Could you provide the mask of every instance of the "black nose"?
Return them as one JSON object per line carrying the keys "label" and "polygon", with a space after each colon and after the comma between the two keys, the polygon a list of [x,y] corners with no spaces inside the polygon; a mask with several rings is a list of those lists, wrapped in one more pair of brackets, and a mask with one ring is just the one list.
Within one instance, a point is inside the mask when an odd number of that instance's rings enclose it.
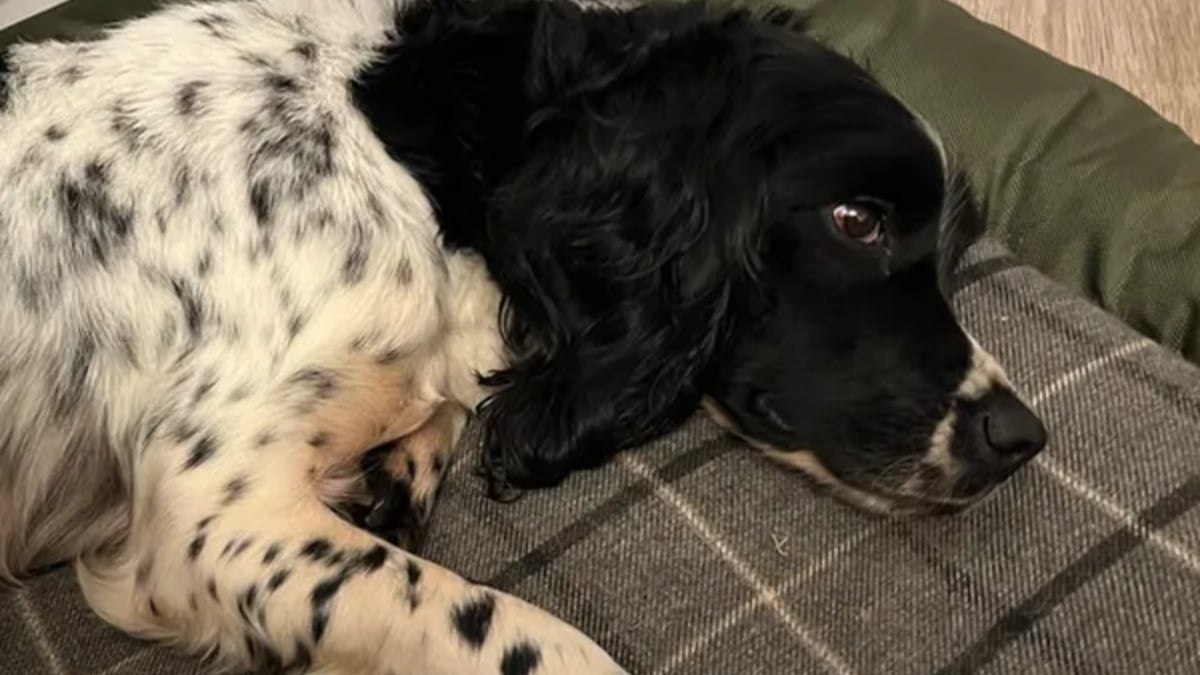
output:
{"label": "black nose", "polygon": [[1047,432],[1041,420],[1009,390],[996,389],[977,401],[970,421],[976,426],[978,435],[1001,463],[1018,465],[1033,457],[1045,447],[1047,440]]}

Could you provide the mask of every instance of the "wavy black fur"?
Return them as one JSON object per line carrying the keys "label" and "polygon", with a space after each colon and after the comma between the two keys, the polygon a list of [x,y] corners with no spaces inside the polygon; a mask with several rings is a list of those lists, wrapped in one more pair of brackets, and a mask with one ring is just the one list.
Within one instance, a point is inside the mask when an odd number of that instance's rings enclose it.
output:
{"label": "wavy black fur", "polygon": [[[875,285],[904,274],[917,280],[914,302],[934,304],[926,317],[949,347],[941,361],[905,364],[898,356],[885,364],[892,369],[923,371],[900,390],[879,393],[924,402],[945,398],[963,375],[967,344],[937,293],[932,258],[946,186],[938,150],[910,113],[860,68],[800,33],[794,14],[715,10],[698,3],[657,4],[630,11],[586,10],[564,1],[427,0],[397,17],[397,39],[353,88],[358,103],[394,157],[416,173],[436,203],[446,244],[480,251],[505,295],[503,331],[515,358],[509,369],[486,377],[500,391],[483,406],[487,463],[494,494],[558,483],[572,470],[589,466],[670,430],[696,410],[702,396],[732,391],[740,371],[733,366],[751,333],[768,330],[785,345],[791,328],[766,320],[788,305],[805,306],[814,293],[870,307]],[[886,199],[895,209],[887,251],[866,251],[836,240],[828,224],[829,204],[865,195]],[[850,333],[856,320],[835,307],[821,309]],[[839,395],[853,398],[838,375],[814,366],[807,373],[836,379]],[[912,424],[932,427],[936,404]],[[883,342],[922,338],[898,331]]]}

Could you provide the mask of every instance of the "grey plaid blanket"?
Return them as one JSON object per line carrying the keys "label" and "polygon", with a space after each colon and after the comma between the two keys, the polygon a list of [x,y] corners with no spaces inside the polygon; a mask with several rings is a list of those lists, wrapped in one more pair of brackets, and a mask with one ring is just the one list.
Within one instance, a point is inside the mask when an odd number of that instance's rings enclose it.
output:
{"label": "grey plaid blanket", "polygon": [[[810,491],[803,481],[770,465],[699,418],[672,436],[597,471],[574,477],[564,486],[504,507],[485,500],[465,461],[460,464],[436,515],[427,555],[473,578],[506,588],[571,620],[595,637],[634,673],[653,675],[1051,673],[1200,673],[1200,392],[1200,372],[986,243],[975,250],[962,273],[958,304],[977,338],[999,355],[1052,428],[1052,447],[986,504],[962,517],[899,522],[863,516]],[[60,571],[0,596],[0,674],[203,673],[203,666],[116,634],[89,615],[68,572]]]}

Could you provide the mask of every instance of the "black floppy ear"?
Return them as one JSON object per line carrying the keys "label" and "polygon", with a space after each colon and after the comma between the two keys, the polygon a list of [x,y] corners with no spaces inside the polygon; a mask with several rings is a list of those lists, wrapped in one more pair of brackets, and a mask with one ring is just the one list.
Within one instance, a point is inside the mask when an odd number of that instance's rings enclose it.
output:
{"label": "black floppy ear", "polygon": [[573,163],[570,158],[589,158],[589,151],[581,148],[538,161],[512,183],[490,226],[494,235],[489,246],[490,270],[506,296],[502,324],[511,353],[519,355],[511,367],[484,380],[499,391],[481,407],[485,438],[485,464],[493,497],[513,496],[512,489],[555,485],[573,470],[599,465],[617,451],[640,444],[672,429],[695,411],[701,397],[696,385],[720,339],[730,294],[726,257],[706,240],[712,237],[704,204],[676,194],[644,173],[645,167],[622,166],[610,157],[584,160],[588,166]]}
{"label": "black floppy ear", "polygon": [[[609,45],[593,41],[609,27],[558,26],[557,30],[584,32],[558,67],[543,69],[541,86],[557,88],[553,107],[537,111],[526,138],[523,163],[494,195],[484,245],[490,271],[506,298],[502,326],[514,360],[510,368],[484,380],[498,391],[481,407],[487,472],[493,495],[503,497],[511,488],[556,485],[572,470],[597,465],[619,450],[640,444],[673,428],[698,409],[698,381],[723,337],[732,290],[750,258],[758,196],[752,189],[755,171],[732,160],[717,137],[698,143],[697,129],[717,129],[732,88],[717,79],[694,78],[693,91],[655,77],[642,80],[635,65],[621,72],[587,63],[593,45],[608,57]],[[688,110],[690,128],[679,126],[679,110]],[[556,51],[548,33],[539,50]]]}

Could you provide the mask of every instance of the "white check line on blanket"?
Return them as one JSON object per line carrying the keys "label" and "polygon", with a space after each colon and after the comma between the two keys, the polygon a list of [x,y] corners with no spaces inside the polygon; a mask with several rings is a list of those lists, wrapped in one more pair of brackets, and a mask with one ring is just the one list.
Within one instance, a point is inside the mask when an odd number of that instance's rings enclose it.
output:
{"label": "white check line on blanket", "polygon": [[687,663],[697,654],[724,634],[744,621],[764,605],[775,602],[826,569],[876,532],[869,528],[855,534],[831,549],[766,594],[759,594],[730,613],[704,633],[698,636],[677,651],[662,665],[653,671],[652,675],[668,675]]}
{"label": "white check line on blanket", "polygon": [[152,647],[148,647],[140,651],[134,653],[122,659],[105,670],[99,675],[117,675],[121,673],[129,672],[127,668],[142,658],[146,657]]}
{"label": "white check line on blanket", "polygon": [[23,589],[16,592],[16,601],[23,620],[28,628],[39,652],[50,671],[54,675],[67,675],[67,671],[56,653],[47,636],[47,631],[29,597],[27,591]]}
{"label": "white check line on blanket", "polygon": [[[1071,492],[1089,502],[1112,519],[1131,530],[1134,534],[1200,576],[1200,558],[1186,546],[1165,535],[1151,531],[1139,522],[1135,513],[1104,494],[1043,454],[1034,460],[1035,464]],[[1061,376],[1031,398],[1030,403],[1035,408],[1112,363],[1154,346],[1155,342],[1148,340],[1139,340],[1116,349]]]}
{"label": "white check line on blanket", "polygon": [[683,518],[688,526],[748,585],[753,589],[764,605],[769,607],[806,648],[820,660],[829,672],[839,675],[852,675],[853,671],[843,658],[822,642],[791,612],[780,602],[777,591],[771,588],[758,573],[725,542],[720,537],[706,520],[683,496],[654,474],[653,470],[638,460],[627,455],[621,455],[618,460],[628,470],[652,486],[657,496],[676,510]]}
{"label": "white check line on blanket", "polygon": [[1183,565],[1196,575],[1200,575],[1200,558],[1184,545],[1170,537],[1148,529],[1140,523],[1134,513],[1101,493],[1063,468],[1048,460],[1042,459],[1038,462],[1042,469],[1072,492],[1091,503],[1115,521],[1121,524],[1152,546]]}
{"label": "white check line on blanket", "polygon": [[1037,407],[1049,399],[1059,394],[1100,370],[1119,360],[1123,359],[1154,346],[1156,343],[1147,339],[1141,339],[1122,346],[1066,373],[1053,381],[1030,399],[1030,403],[1033,407]]}

